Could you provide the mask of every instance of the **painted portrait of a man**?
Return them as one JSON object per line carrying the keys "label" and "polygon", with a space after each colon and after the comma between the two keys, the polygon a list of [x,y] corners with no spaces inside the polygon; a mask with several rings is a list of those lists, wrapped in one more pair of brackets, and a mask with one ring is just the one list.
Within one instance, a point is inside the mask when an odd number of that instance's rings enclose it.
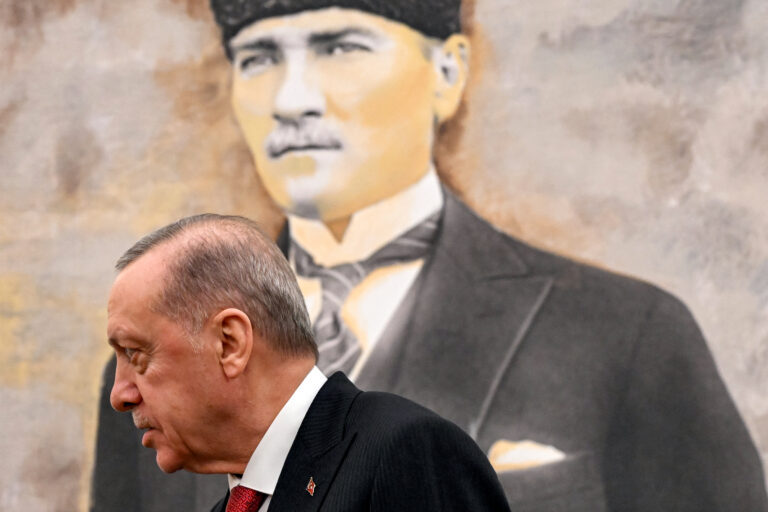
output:
{"label": "painted portrait of a man", "polygon": [[[759,459],[698,328],[685,306],[658,288],[536,249],[496,230],[440,183],[433,155],[441,126],[458,112],[469,74],[470,40],[461,30],[461,1],[408,2],[320,1],[251,2],[215,0],[212,5],[232,72],[231,105],[265,189],[287,217],[278,239],[298,275],[312,318],[320,352],[319,367],[329,374],[341,369],[365,389],[396,392],[426,406],[463,427],[489,456],[515,510],[698,510],[763,509],[766,505]],[[120,474],[139,475],[137,486],[159,493],[163,478],[151,469],[111,458],[120,429],[111,427],[112,410],[103,409],[96,466],[97,510],[108,510],[98,499],[112,499],[107,482]],[[197,477],[167,499],[166,509],[210,484]],[[144,473],[154,474],[159,483],[144,483]]]}

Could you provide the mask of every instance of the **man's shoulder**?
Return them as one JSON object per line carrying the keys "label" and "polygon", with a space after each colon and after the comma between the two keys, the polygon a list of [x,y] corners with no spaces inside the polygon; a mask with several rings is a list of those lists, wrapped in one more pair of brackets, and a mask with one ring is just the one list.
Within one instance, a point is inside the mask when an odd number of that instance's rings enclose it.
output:
{"label": "man's shoulder", "polygon": [[379,432],[383,438],[389,438],[413,430],[425,433],[440,431],[444,432],[455,431],[464,435],[463,431],[459,427],[430,410],[412,401],[392,393],[373,391],[364,391],[357,396],[348,416],[348,427],[355,430],[374,431]]}
{"label": "man's shoulder", "polygon": [[430,421],[435,419],[448,422],[432,411],[408,399],[392,393],[376,391],[363,391],[357,388],[347,377],[343,372],[336,372],[330,376],[313,403],[309,411],[316,415],[319,409],[330,409],[328,416],[336,417],[341,410],[345,416],[347,428],[357,425],[369,425],[391,428],[398,425],[416,421]]}
{"label": "man's shoulder", "polygon": [[426,419],[441,418],[428,409],[412,401],[395,394],[376,391],[363,391],[356,398],[350,413],[350,419],[354,421],[363,420],[377,420],[376,423],[386,422],[390,426]]}
{"label": "man's shoulder", "polygon": [[492,473],[487,459],[475,442],[465,431],[449,420],[422,406],[405,398],[390,393],[369,391],[360,393],[357,397],[348,417],[347,426],[348,432],[355,435],[361,453],[376,453],[378,458],[396,465],[403,464],[403,460],[415,458],[427,464],[439,461],[446,464],[445,471],[450,472],[458,467],[470,467],[476,470]]}
{"label": "man's shoulder", "polygon": [[[303,438],[311,430],[323,429],[342,434],[337,439],[353,440],[355,456],[367,461],[387,457],[399,460],[417,452],[424,454],[462,453],[467,459],[467,464],[487,464],[487,459],[467,433],[455,424],[421,405],[395,394],[376,391],[360,391],[340,371],[329,377],[318,401],[337,404],[331,407],[337,412],[326,418],[329,422],[339,422],[335,427],[319,426],[318,414],[314,412],[312,421],[315,426],[308,430],[307,425],[301,425],[304,430]],[[310,452],[315,448],[309,446]],[[340,407],[341,402],[347,403]]]}

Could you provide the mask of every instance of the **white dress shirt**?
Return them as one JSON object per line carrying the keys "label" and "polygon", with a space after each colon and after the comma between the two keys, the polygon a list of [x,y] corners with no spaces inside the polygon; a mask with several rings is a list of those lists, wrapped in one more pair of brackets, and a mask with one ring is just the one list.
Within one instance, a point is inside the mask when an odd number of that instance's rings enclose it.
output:
{"label": "white dress shirt", "polygon": [[[318,265],[329,266],[364,260],[385,245],[418,224],[441,208],[444,200],[440,183],[433,167],[418,182],[397,194],[357,212],[353,215],[342,239],[338,241],[320,220],[289,216],[291,237],[309,253]],[[341,316],[347,326],[355,335],[362,347],[362,353],[349,377],[355,380],[373,347],[380,337],[423,266],[424,260],[418,259],[377,269],[370,274],[350,292],[341,310]],[[298,276],[299,285],[304,296],[313,324],[321,309],[322,289],[320,279]]]}
{"label": "white dress shirt", "polygon": [[228,475],[230,490],[238,484],[255,490],[265,494],[266,498],[259,509],[259,512],[267,511],[279,477],[288,454],[297,434],[299,428],[313,400],[327,379],[317,367],[313,367],[277,415],[253,453],[242,476]]}

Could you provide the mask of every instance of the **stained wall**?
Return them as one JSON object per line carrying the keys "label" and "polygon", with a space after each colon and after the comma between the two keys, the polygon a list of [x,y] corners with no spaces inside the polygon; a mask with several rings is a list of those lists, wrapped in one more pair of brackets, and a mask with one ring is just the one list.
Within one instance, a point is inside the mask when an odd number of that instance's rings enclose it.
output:
{"label": "stained wall", "polygon": [[[441,174],[478,212],[504,230],[534,244],[659,284],[685,300],[701,325],[723,375],[765,458],[768,454],[768,130],[768,6],[763,0],[541,0],[537,2],[477,0],[473,32],[473,79],[462,118],[442,135],[438,156]],[[105,342],[105,303],[115,259],[141,234],[184,215],[206,211],[243,214],[260,220],[275,234],[282,218],[261,187],[230,112],[228,70],[206,3],[201,0],[5,0],[0,6],[0,397],[0,510],[86,511],[100,373],[110,351]]]}

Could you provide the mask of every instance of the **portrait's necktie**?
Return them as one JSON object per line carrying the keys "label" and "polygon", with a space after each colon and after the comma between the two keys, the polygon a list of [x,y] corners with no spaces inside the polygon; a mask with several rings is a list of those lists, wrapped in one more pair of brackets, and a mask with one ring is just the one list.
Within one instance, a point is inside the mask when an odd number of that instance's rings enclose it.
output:
{"label": "portrait's necktie", "polygon": [[315,263],[311,255],[298,244],[293,243],[293,257],[298,275],[321,279],[322,297],[321,309],[313,327],[319,352],[318,366],[327,376],[339,370],[349,374],[363,350],[355,336],[343,322],[340,315],[341,309],[350,292],[373,271],[378,268],[419,259],[426,256],[437,232],[440,212],[437,212],[381,248],[364,261],[340,264],[330,267],[321,266]]}
{"label": "portrait's necktie", "polygon": [[225,512],[257,512],[265,498],[264,494],[258,491],[237,484],[230,492],[230,495]]}

